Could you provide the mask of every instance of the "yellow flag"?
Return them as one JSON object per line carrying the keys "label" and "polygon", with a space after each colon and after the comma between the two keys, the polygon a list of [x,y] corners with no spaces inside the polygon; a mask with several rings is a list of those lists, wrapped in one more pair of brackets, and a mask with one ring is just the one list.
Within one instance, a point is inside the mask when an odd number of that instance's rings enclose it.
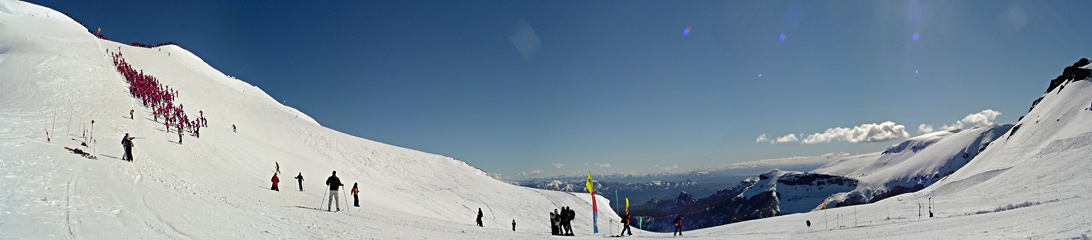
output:
{"label": "yellow flag", "polygon": [[592,178],[590,171],[589,170],[588,176],[586,182],[586,187],[589,192],[590,193],[594,193],[593,187],[593,183]]}
{"label": "yellow flag", "polygon": [[625,198],[625,212],[629,213],[628,212],[629,202],[628,198]]}

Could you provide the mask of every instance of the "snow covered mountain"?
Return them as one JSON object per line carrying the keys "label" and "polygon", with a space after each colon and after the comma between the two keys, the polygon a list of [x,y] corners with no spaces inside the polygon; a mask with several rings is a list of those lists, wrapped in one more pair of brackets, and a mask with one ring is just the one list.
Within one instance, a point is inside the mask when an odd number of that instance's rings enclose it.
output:
{"label": "snow covered mountain", "polygon": [[807,212],[833,194],[850,191],[857,186],[857,181],[851,178],[821,174],[789,171],[783,171],[775,169],[740,182],[737,186],[720,191],[708,197],[696,199],[684,192],[672,201],[650,201],[643,204],[641,209],[632,211],[632,216],[641,216],[643,229],[658,232],[674,231],[673,222],[677,214],[685,214],[684,223],[691,228],[704,228],[748,220],[772,217],[785,214]]}
{"label": "snow covered mountain", "polygon": [[[281,104],[256,87],[224,75],[185,49],[172,45],[151,48],[135,47],[96,38],[87,29],[57,11],[20,1],[0,0],[0,125],[0,239],[86,238],[97,239],[428,239],[550,239],[547,210],[571,205],[578,213],[573,225],[577,238],[594,239],[589,194],[527,189],[495,180],[479,170],[455,159],[362,139],[322,127],[305,114]],[[873,203],[779,216],[690,231],[686,224],[686,238],[808,239],[1037,238],[1087,238],[1092,235],[1092,177],[1092,111],[1086,110],[1092,100],[1092,81],[1087,81],[1088,61],[1068,67],[1024,118],[960,169],[917,192],[890,197]],[[199,138],[187,135],[180,145],[174,132],[168,132],[128,90],[127,84],[112,62],[110,53],[122,53],[130,64],[179,92],[177,101],[193,111],[203,111],[209,122]],[[345,183],[360,183],[362,207],[334,213],[325,211],[323,179],[334,169]],[[608,198],[598,197],[600,231],[613,234],[610,223],[618,223]],[[135,136],[134,162],[119,161],[123,148],[118,143],[125,132]],[[284,173],[282,191],[268,190],[276,161]],[[99,157],[91,160],[63,148],[78,147]],[[485,228],[473,226],[477,207],[484,211]],[[302,171],[305,191],[297,191],[291,177]],[[776,174],[780,180],[788,173],[775,173],[756,186],[770,186]],[[637,237],[660,238],[667,234],[634,231]],[[935,218],[921,217],[923,204],[935,213]],[[510,229],[513,219],[518,223],[516,232]],[[943,139],[924,149],[938,147]],[[754,197],[766,192],[756,188]],[[127,113],[136,110],[132,120]]]}
{"label": "snow covered mountain", "polygon": [[[0,93],[0,140],[0,219],[0,231],[5,239],[37,239],[51,237],[111,239],[157,238],[234,239],[270,239],[341,238],[345,239],[454,238],[462,239],[549,237],[548,211],[569,205],[580,213],[573,225],[575,232],[592,234],[591,195],[530,189],[500,182],[462,161],[363,139],[322,127],[305,114],[281,104],[256,87],[217,71],[189,51],[174,45],[151,48],[129,46],[97,38],[75,21],[56,11],[24,2],[0,0]],[[121,53],[129,64],[179,93],[175,104],[183,104],[193,118],[199,110],[209,121],[199,138],[187,135],[181,145],[174,129],[166,133],[161,119],[154,119],[150,109],[129,94],[128,84],[112,62],[112,53]],[[348,186],[359,182],[362,208],[346,207],[347,189],[342,191],[341,213],[326,212],[324,179],[334,171]],[[119,161],[123,151],[118,141],[127,133],[135,137],[134,162]],[[599,198],[599,222],[618,221],[605,198]],[[281,192],[269,190],[275,162],[281,166]],[[92,160],[70,152],[65,147],[79,148],[99,157]],[[484,211],[485,228],[473,226],[478,207]],[[301,192],[293,178],[300,172],[305,178]],[[510,230],[513,219],[518,223],[517,231]],[[130,109],[135,110],[134,119],[129,118]]]}
{"label": "snow covered mountain", "polygon": [[[1006,124],[980,127],[962,131],[956,130],[936,132],[911,138],[888,148],[883,152],[851,157],[830,163],[812,172],[849,177],[859,180],[859,185],[853,191],[836,194],[826,201],[828,208],[873,202],[891,196],[920,190],[955,172],[972,160],[993,141],[1009,131],[1014,125]],[[819,204],[815,209],[822,209]]]}

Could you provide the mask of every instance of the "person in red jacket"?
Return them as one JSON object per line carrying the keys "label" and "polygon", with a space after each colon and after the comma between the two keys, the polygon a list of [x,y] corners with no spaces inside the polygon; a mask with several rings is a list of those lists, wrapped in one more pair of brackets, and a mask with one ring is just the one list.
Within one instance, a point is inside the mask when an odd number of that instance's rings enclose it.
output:
{"label": "person in red jacket", "polygon": [[275,172],[271,180],[272,181],[272,185],[271,190],[274,190],[279,191],[278,185],[279,183],[279,179],[276,173]]}

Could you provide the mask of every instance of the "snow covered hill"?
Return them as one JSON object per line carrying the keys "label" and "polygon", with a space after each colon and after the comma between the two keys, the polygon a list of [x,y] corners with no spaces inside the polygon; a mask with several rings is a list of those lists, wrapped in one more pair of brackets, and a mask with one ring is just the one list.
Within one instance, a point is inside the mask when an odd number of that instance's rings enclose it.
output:
{"label": "snow covered hill", "polygon": [[[828,207],[844,206],[872,202],[891,196],[920,190],[955,172],[973,159],[993,141],[1009,131],[1013,126],[1012,124],[977,127],[967,130],[954,130],[937,132],[911,138],[890,147],[883,152],[851,157],[830,163],[812,172],[850,177],[859,180],[860,184],[853,191],[836,194],[826,201]],[[812,206],[820,210],[823,206]]]}
{"label": "snow covered hill", "polygon": [[[84,238],[101,239],[504,239],[550,238],[547,211],[571,205],[579,215],[573,225],[578,238],[593,239],[589,194],[529,189],[496,181],[478,169],[451,158],[362,139],[322,127],[306,115],[281,104],[256,87],[224,75],[185,49],[171,45],[154,48],[132,47],[94,37],[86,29],[57,11],[23,2],[0,0],[0,125],[0,239]],[[961,169],[916,193],[895,196],[869,204],[786,215],[685,232],[686,238],[807,239],[1040,238],[1088,238],[1092,233],[1092,161],[1092,111],[1085,110],[1092,100],[1092,82],[1074,72],[1092,67],[1085,64],[1068,67],[1026,116]],[[192,111],[202,110],[209,124],[198,139],[188,135],[182,145],[128,92],[125,80],[115,69],[109,51],[123,53],[129,63],[179,92],[177,101]],[[344,182],[361,184],[361,207],[333,213],[324,210],[324,179],[334,169]],[[618,220],[608,199],[599,197],[599,229],[606,235]],[[121,161],[120,137],[127,133],[137,136],[133,163]],[[268,190],[276,161],[282,167],[282,191]],[[93,153],[98,159],[88,159],[63,149],[74,146]],[[485,228],[473,226],[477,207],[485,212]],[[302,171],[305,191],[298,191],[291,177]],[[634,231],[637,237],[661,238],[667,234]],[[921,205],[932,209],[936,218],[921,217]],[[517,231],[510,230],[512,219],[517,221]],[[133,120],[127,113],[132,108],[136,112]]]}
{"label": "snow covered hill", "polygon": [[[568,205],[580,213],[572,227],[579,233],[592,234],[592,220],[589,194],[548,191],[515,186],[491,179],[484,172],[455,159],[366,140],[322,127],[307,115],[281,104],[256,87],[219,72],[185,49],[172,45],[153,48],[134,47],[96,38],[79,24],[56,11],[24,2],[0,0],[0,93],[0,140],[0,231],[5,239],[37,239],[51,237],[107,239],[161,238],[236,239],[278,239],[341,238],[345,239],[450,238],[463,239],[549,237],[548,211]],[[128,63],[180,93],[175,101],[185,106],[192,116],[200,109],[209,122],[199,138],[187,135],[180,145],[174,130],[165,133],[164,124],[128,92],[128,84],[112,63],[111,52],[121,52]],[[324,179],[335,171],[348,187],[359,182],[362,208],[346,207],[353,197],[342,191],[341,213],[326,212]],[[133,163],[121,161],[120,138],[127,133],[136,136]],[[600,225],[617,220],[606,198],[599,198]],[[268,190],[276,161],[281,166],[281,191]],[[88,160],[63,148],[78,147],[99,156]],[[478,207],[484,211],[485,229],[473,226]],[[302,193],[293,178],[300,172],[305,178]],[[511,231],[511,221],[517,221],[517,231]],[[129,109],[135,110],[135,119],[129,119]]]}

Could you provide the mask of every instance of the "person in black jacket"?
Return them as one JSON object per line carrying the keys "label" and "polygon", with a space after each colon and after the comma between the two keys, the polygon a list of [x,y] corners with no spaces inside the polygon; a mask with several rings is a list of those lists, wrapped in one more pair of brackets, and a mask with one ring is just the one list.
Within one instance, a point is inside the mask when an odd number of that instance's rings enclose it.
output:
{"label": "person in black jacket", "polygon": [[623,225],[622,232],[618,235],[621,236],[627,233],[628,231],[628,235],[632,235],[632,233],[630,229],[630,214],[627,212],[621,220],[621,222]]}
{"label": "person in black jacket", "polygon": [[298,183],[300,191],[303,191],[302,182],[305,179],[302,176],[302,172],[300,172],[297,177],[294,178],[298,180]]}
{"label": "person in black jacket", "polygon": [[674,222],[675,229],[674,234],[677,236],[681,236],[682,234],[682,230],[681,226],[683,218],[683,215],[681,214],[679,215],[678,215]]}
{"label": "person in black jacket", "polygon": [[328,212],[332,204],[337,206],[337,211],[340,211],[340,200],[338,195],[338,191],[339,187],[344,186],[340,180],[336,175],[336,171],[333,171],[331,176],[327,179],[326,183],[330,188],[330,196],[328,204]]}
{"label": "person in black jacket", "polygon": [[571,223],[575,218],[575,212],[571,207],[567,207],[568,212],[568,218],[566,224],[566,228],[569,233],[570,236],[574,235],[573,234]]}
{"label": "person in black jacket", "polygon": [[127,132],[121,141],[122,146],[123,144],[124,153],[122,157],[122,161],[123,160],[131,162],[133,161],[132,152],[133,143],[132,141],[133,137],[130,137],[128,133]]}
{"label": "person in black jacket", "polygon": [[483,223],[482,220],[483,216],[483,212],[482,211],[479,207],[476,219],[476,222],[479,227],[483,227]]}

